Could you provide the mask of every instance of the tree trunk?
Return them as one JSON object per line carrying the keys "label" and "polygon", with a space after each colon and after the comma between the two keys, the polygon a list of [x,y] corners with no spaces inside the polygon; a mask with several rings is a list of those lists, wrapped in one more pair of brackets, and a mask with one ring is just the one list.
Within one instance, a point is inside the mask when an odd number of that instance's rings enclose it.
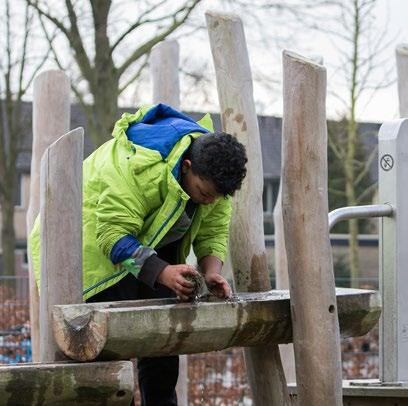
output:
{"label": "tree trunk", "polygon": [[[361,32],[360,17],[361,5],[358,0],[354,0],[353,50],[351,62],[350,106],[347,130],[347,150],[344,163],[345,175],[345,189],[347,206],[354,206],[357,204],[356,193],[356,187],[354,183],[356,178],[355,169],[355,162],[357,146],[357,135],[356,110],[358,87],[358,81],[360,58],[360,50],[359,43]],[[349,222],[349,263],[351,283],[351,287],[357,287],[359,283],[359,263],[358,240],[358,220],[354,219]]]}
{"label": "tree trunk", "polygon": [[115,122],[118,118],[118,107],[117,103],[118,93],[118,85],[117,78],[110,76],[100,75],[98,81],[99,85],[94,91],[94,104],[92,113],[86,112],[85,111],[89,127],[89,131],[88,132],[96,148],[105,142],[111,139],[111,134]]}
{"label": "tree trunk", "polygon": [[[359,281],[360,274],[359,269],[359,254],[358,247],[359,249],[358,242],[358,219],[353,219],[349,221],[349,254],[350,268],[351,288],[358,288],[360,284]],[[353,206],[353,204],[348,204],[348,206]]]}
{"label": "tree trunk", "polygon": [[[347,206],[353,206],[357,205],[356,193],[354,184],[355,180],[355,168],[354,168],[356,156],[357,138],[357,124],[355,120],[355,102],[352,102],[351,115],[349,120],[347,134],[347,151],[344,163],[345,175],[345,186]],[[359,265],[358,236],[358,219],[349,220],[349,264],[351,283],[351,287],[357,288],[359,284],[359,278],[360,274]]]}
{"label": "tree trunk", "polygon": [[[14,190],[7,190],[5,195],[3,197],[1,206],[2,218],[2,249],[3,271],[3,275],[11,276],[15,274],[15,246],[16,242],[14,226],[14,212],[15,208],[14,203]],[[11,182],[7,182],[8,187],[11,187]]]}

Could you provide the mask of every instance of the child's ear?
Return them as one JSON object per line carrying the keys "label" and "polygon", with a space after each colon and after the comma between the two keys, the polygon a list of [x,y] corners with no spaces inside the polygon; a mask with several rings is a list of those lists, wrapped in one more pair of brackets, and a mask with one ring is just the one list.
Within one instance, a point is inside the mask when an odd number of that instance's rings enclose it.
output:
{"label": "child's ear", "polygon": [[182,172],[183,174],[187,173],[187,172],[191,167],[191,161],[189,159],[185,159],[182,164]]}

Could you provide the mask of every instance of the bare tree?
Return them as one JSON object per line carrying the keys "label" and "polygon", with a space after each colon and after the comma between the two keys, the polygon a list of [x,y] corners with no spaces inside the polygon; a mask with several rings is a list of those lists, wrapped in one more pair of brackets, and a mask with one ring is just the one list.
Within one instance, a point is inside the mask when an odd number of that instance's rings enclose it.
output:
{"label": "bare tree", "polygon": [[[346,97],[335,95],[343,104],[342,120],[343,130],[338,132],[329,132],[329,146],[333,155],[338,161],[344,176],[344,181],[341,188],[331,188],[330,192],[344,198],[347,206],[352,206],[371,202],[377,186],[376,182],[368,183],[368,176],[371,164],[377,155],[377,148],[362,156],[359,150],[361,139],[359,132],[359,125],[356,118],[358,110],[362,110],[377,90],[390,85],[391,72],[384,56],[384,51],[389,44],[386,40],[386,28],[379,30],[375,18],[375,9],[377,5],[377,0],[348,0],[333,3],[337,10],[336,16],[339,26],[330,28],[316,27],[334,38],[333,45],[337,50],[339,57],[339,64],[336,68],[336,76],[343,76]],[[358,244],[359,224],[357,219],[349,220],[349,262],[351,282],[352,287],[358,287],[359,279],[359,257]]]}
{"label": "bare tree", "polygon": [[[138,2],[116,3],[116,7],[112,7],[112,0],[93,0],[74,2],[70,0],[60,1],[60,7],[56,7],[55,1],[46,1],[26,0],[29,5],[36,10],[41,20],[44,31],[52,47],[56,61],[62,70],[66,68],[65,46],[61,52],[57,43],[51,39],[54,29],[64,37],[72,51],[78,73],[77,78],[73,83],[73,90],[86,116],[90,135],[96,147],[107,140],[117,117],[118,109],[118,98],[140,75],[147,64],[147,58],[153,46],[166,38],[186,22],[192,12],[201,0],[188,0],[175,4],[169,0],[149,0]],[[62,11],[59,16],[56,10]]]}
{"label": "bare tree", "polygon": [[32,33],[33,23],[33,14],[23,2],[6,0],[3,4],[4,9],[0,27],[5,42],[1,41],[0,79],[0,200],[2,219],[1,230],[4,274],[13,275],[15,271],[15,246],[16,240],[15,236],[14,223],[15,198],[18,185],[17,159],[21,146],[23,125],[22,108],[22,99],[29,89],[36,74],[46,61],[46,56],[39,59],[32,54],[34,49]]}

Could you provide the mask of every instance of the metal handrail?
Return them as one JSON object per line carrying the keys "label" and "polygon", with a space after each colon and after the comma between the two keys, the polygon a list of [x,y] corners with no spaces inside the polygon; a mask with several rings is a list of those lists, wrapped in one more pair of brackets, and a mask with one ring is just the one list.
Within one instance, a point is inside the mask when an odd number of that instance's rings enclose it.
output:
{"label": "metal handrail", "polygon": [[353,206],[345,207],[336,209],[330,212],[328,216],[329,224],[329,231],[339,222],[343,220],[347,220],[357,218],[380,217],[391,217],[394,213],[394,207],[390,204],[386,203],[386,204],[371,205]]}

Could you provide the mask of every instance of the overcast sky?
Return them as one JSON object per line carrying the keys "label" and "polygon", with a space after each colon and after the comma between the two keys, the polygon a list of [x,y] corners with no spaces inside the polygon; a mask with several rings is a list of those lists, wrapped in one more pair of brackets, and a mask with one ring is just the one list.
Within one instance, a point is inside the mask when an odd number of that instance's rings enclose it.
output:
{"label": "overcast sky", "polygon": [[[286,42],[282,39],[267,50],[262,45],[253,30],[253,23],[244,15],[240,15],[244,23],[253,75],[259,70],[269,79],[269,86],[265,89],[264,85],[255,84],[254,96],[256,101],[258,113],[278,115],[282,115],[281,75],[281,48],[287,48],[307,56],[322,58],[327,69],[329,93],[327,100],[327,115],[331,118],[337,118],[343,114],[344,106],[330,93],[335,93],[347,99],[347,93],[344,86],[344,80],[338,70],[339,55],[334,47],[333,40],[337,44],[337,40],[330,38],[325,34],[313,31],[308,33],[301,29],[285,32],[293,39]],[[357,118],[362,121],[376,121],[380,122],[398,117],[398,98],[396,82],[395,55],[395,48],[398,43],[408,43],[408,0],[379,0],[376,9],[375,33],[379,34],[387,27],[384,43],[389,42],[389,46],[379,55],[379,60],[385,60],[373,76],[371,81],[378,83],[395,79],[388,88],[378,90],[373,94],[369,91],[360,101],[357,111]],[[208,104],[200,102],[201,107],[215,111],[218,109],[218,101],[215,92],[215,81],[210,86],[211,90]],[[190,39],[180,39],[182,59],[187,57],[191,50],[189,43]],[[213,70],[209,46],[207,38],[207,44],[200,48],[201,55],[211,61],[208,68],[211,72]],[[191,98],[185,97],[182,101],[182,108],[190,110],[193,103]],[[267,16],[266,26],[273,26],[273,21]],[[286,29],[279,25],[278,29],[282,32]],[[384,75],[387,70],[391,72],[385,78]],[[213,71],[209,77],[214,80]],[[196,110],[198,106],[192,106]]]}
{"label": "overcast sky", "polygon": [[[335,46],[343,47],[338,40],[318,31],[308,31],[302,27],[300,23],[296,25],[283,15],[277,14],[259,13],[260,24],[255,23],[247,13],[234,10],[234,1],[204,0],[197,9],[194,17],[205,27],[204,13],[207,9],[224,12],[232,10],[242,18],[247,39],[247,44],[254,81],[254,96],[258,114],[282,116],[281,71],[281,51],[285,48],[310,57],[322,59],[327,69],[328,86],[327,109],[327,117],[336,119],[344,115],[345,108],[333,94],[348,99],[343,75],[339,68],[339,55]],[[361,121],[375,121],[380,122],[398,117],[398,98],[396,82],[395,55],[395,48],[398,43],[408,43],[408,0],[378,0],[374,33],[381,34],[386,26],[387,30],[383,40],[389,45],[378,58],[384,61],[372,81],[378,84],[384,81],[394,81],[388,88],[377,90],[373,96],[367,93],[359,102],[357,110],[357,118]],[[199,73],[205,72],[209,80],[204,84],[194,85],[185,78],[181,81],[182,94],[181,106],[184,111],[204,111],[217,112],[219,108],[216,88],[215,77],[207,32],[203,29],[196,32],[190,28],[189,35],[179,37],[181,60],[182,65]],[[120,99],[120,106],[136,106],[151,102],[151,86],[149,73]],[[126,11],[129,21],[133,21],[133,16],[137,14],[137,2],[126,2]],[[320,10],[315,20],[320,24],[321,14]],[[117,17],[124,18],[124,14],[120,10]],[[70,60],[70,52],[66,52],[66,59]],[[140,42],[141,38],[136,36],[132,39]],[[333,22],[332,30],[339,30]],[[251,0],[255,4],[262,0]],[[385,79],[385,71],[390,71]],[[287,0],[288,3],[299,0]],[[46,68],[54,67],[51,63]],[[61,46],[66,46],[63,40]]]}

